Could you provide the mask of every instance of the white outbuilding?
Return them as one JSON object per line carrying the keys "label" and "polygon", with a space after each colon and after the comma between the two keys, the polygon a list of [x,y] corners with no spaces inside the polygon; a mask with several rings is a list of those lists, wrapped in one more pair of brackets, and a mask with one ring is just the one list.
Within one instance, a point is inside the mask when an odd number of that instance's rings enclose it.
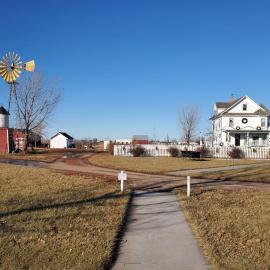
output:
{"label": "white outbuilding", "polygon": [[72,148],[74,145],[74,140],[71,136],[64,132],[58,132],[58,133],[51,137],[50,142],[50,148]]}

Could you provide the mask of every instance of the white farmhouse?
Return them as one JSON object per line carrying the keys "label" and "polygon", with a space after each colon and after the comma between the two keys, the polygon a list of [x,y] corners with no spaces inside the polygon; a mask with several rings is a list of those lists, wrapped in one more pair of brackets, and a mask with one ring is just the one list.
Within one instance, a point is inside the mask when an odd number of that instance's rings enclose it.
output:
{"label": "white farmhouse", "polygon": [[69,148],[73,147],[74,143],[73,140],[75,140],[71,136],[64,132],[58,132],[58,133],[51,137],[50,142],[50,148]]}
{"label": "white farmhouse", "polygon": [[269,146],[269,133],[270,129],[269,127],[270,111],[262,104],[259,105],[248,96],[244,96],[236,100],[235,101],[232,95],[230,102],[216,102],[214,105],[213,115],[210,119],[212,122],[212,142],[213,146]]}

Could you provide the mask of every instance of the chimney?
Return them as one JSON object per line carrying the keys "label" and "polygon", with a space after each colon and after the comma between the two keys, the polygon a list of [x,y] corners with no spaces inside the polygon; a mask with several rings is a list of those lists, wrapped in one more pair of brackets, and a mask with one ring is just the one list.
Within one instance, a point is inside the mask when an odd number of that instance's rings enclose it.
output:
{"label": "chimney", "polygon": [[231,94],[230,99],[230,104],[233,104],[235,101],[234,96],[235,95]]}

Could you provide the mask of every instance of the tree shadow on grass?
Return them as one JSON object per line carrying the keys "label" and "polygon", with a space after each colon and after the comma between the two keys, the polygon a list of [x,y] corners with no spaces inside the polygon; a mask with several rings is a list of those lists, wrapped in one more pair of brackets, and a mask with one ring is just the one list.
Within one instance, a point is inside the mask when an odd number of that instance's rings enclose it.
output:
{"label": "tree shadow on grass", "polygon": [[82,205],[88,203],[96,203],[104,200],[122,198],[126,196],[128,196],[128,194],[113,193],[109,193],[93,198],[89,198],[81,200],[74,201],[61,203],[52,204],[36,205],[29,207],[23,208],[16,210],[4,212],[0,213],[0,218],[6,217],[10,216],[24,213],[28,213],[36,211],[40,211],[48,209],[71,207],[81,206]]}
{"label": "tree shadow on grass", "polygon": [[117,233],[115,239],[113,248],[110,259],[104,263],[103,270],[111,270],[114,265],[117,259],[118,258],[122,240],[124,235],[131,212],[131,208],[134,195],[133,191],[131,194],[127,205],[125,211],[122,221],[120,225]]}

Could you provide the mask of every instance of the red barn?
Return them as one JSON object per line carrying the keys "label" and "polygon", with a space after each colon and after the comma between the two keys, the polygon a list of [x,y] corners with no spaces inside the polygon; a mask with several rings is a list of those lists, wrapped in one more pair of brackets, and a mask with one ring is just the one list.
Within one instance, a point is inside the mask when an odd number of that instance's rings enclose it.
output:
{"label": "red barn", "polygon": [[0,151],[1,155],[3,153],[8,153],[10,151],[9,138],[9,132],[8,128],[0,128]]}
{"label": "red barn", "polygon": [[24,140],[24,134],[23,130],[19,130],[11,128],[9,128],[9,114],[7,110],[2,106],[0,108],[0,154],[7,153],[18,150],[18,149],[23,150]]}
{"label": "red barn", "polygon": [[0,153],[5,153],[10,152],[9,127],[9,114],[3,106],[1,106],[0,109]]}
{"label": "red barn", "polygon": [[132,143],[135,144],[147,144],[149,143],[148,136],[146,135],[134,135],[132,138]]}

